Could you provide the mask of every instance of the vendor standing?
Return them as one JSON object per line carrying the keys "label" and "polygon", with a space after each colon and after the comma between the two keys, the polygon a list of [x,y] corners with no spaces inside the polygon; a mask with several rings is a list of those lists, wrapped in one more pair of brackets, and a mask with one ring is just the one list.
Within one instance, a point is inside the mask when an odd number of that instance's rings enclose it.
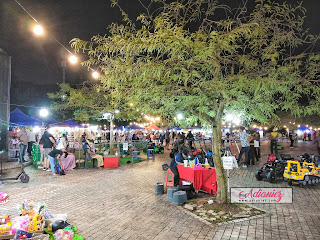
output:
{"label": "vendor standing", "polygon": [[178,184],[179,185],[180,180],[179,173],[177,166],[178,165],[184,165],[184,161],[187,157],[188,153],[187,149],[183,149],[183,150],[178,152],[172,159],[171,163],[170,164],[170,169],[174,175],[174,186],[175,188]]}

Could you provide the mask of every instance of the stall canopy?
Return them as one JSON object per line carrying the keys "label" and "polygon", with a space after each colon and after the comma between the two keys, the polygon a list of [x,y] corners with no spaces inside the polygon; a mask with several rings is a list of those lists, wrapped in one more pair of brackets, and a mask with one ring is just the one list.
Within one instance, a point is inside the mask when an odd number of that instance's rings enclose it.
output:
{"label": "stall canopy", "polygon": [[134,124],[131,125],[126,128],[130,130],[136,130],[140,129],[141,130],[145,128],[141,127],[140,127]]}
{"label": "stall canopy", "polygon": [[114,128],[114,130],[119,131],[125,131],[126,130],[125,126],[122,125],[116,128]]}
{"label": "stall canopy", "polygon": [[77,127],[82,128],[83,126],[77,123],[76,123],[69,119],[70,120],[66,120],[68,121],[52,124],[49,126],[53,127]]}
{"label": "stall canopy", "polygon": [[150,125],[150,126],[145,129],[149,130],[160,130],[160,128],[153,124]]}
{"label": "stall canopy", "polygon": [[17,108],[15,110],[10,113],[10,125],[13,126],[21,126],[19,127],[26,126],[41,126],[42,124],[41,120],[35,119],[27,115]]}
{"label": "stall canopy", "polygon": [[299,128],[293,130],[295,131],[299,131],[303,132],[308,131],[312,131],[312,129],[307,128],[307,127],[303,125]]}

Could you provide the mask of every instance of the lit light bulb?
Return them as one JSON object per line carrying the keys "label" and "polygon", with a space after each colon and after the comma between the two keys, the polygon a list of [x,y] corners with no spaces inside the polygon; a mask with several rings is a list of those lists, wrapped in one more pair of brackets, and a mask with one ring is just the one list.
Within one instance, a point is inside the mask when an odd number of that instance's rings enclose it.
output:
{"label": "lit light bulb", "polygon": [[72,56],[69,57],[69,59],[70,63],[74,64],[78,61],[77,57],[72,55]]}
{"label": "lit light bulb", "polygon": [[92,73],[92,77],[95,79],[97,79],[99,77],[99,73],[95,71]]}
{"label": "lit light bulb", "polygon": [[42,26],[38,25],[36,26],[35,26],[33,30],[36,35],[42,35],[43,34],[43,30]]}

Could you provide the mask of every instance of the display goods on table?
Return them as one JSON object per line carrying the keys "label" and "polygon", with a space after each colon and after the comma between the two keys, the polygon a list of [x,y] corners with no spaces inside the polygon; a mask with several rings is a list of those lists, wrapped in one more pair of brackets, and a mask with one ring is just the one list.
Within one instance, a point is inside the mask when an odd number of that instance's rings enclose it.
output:
{"label": "display goods on table", "polygon": [[83,240],[83,238],[75,233],[76,227],[71,225],[67,222],[67,218],[66,214],[57,214],[55,215],[50,213],[45,204],[46,203],[41,202],[35,205],[27,201],[23,201],[21,205],[18,206],[18,210],[20,214],[12,218],[8,215],[0,216],[0,239],[30,239],[39,240],[43,239],[56,240]]}
{"label": "display goods on table", "polygon": [[284,171],[286,165],[288,160],[293,160],[293,159],[290,155],[286,154],[275,155],[271,154],[270,156],[269,154],[268,160],[263,166],[263,167],[256,172],[255,176],[258,181],[265,179],[271,183],[275,183],[277,179],[282,178]]}
{"label": "display goods on table", "polygon": [[303,187],[307,185],[311,185],[318,184],[320,181],[320,176],[319,161],[320,160],[316,161],[316,157],[320,157],[315,155],[311,156],[309,154],[305,153],[306,154],[300,156],[301,158],[302,159],[298,160],[287,161],[287,165],[285,168],[283,175],[284,180],[290,185],[290,186],[294,184]]}

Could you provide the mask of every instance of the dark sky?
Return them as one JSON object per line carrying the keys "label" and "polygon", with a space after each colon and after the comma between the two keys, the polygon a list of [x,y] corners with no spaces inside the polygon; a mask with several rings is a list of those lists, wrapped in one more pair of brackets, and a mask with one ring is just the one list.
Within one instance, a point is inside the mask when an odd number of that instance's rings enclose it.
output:
{"label": "dark sky", "polygon": [[[25,104],[40,105],[39,98],[45,96],[45,92],[49,91],[58,83],[62,83],[61,56],[61,47],[49,36],[36,37],[31,31],[31,27],[34,22],[14,0],[0,0],[0,47],[10,55],[12,56],[12,82],[13,90],[12,102],[16,104]],[[110,6],[110,0],[18,0],[43,26],[49,32],[56,38],[71,50],[69,46],[69,41],[74,38],[80,38],[86,40],[97,34],[107,34],[107,26],[113,22],[118,22],[122,19],[119,10]],[[320,0],[306,0],[304,5],[307,9],[307,14],[306,27],[310,28],[310,32],[314,34],[320,34],[320,28],[319,14],[320,10]],[[66,82],[75,83],[79,83],[92,78],[86,68],[79,65],[75,66],[67,65],[66,72]],[[134,19],[140,11],[141,13],[142,8],[138,0],[119,0],[121,5]],[[42,93],[42,95],[36,94],[26,99],[17,97],[20,93],[25,91]],[[236,6],[242,1],[228,0],[221,0],[222,3],[233,4]],[[296,4],[297,1],[287,0],[288,3]],[[148,0],[143,0],[143,2],[148,2]],[[82,56],[83,61],[86,56]],[[315,50],[318,50],[316,45]]]}

